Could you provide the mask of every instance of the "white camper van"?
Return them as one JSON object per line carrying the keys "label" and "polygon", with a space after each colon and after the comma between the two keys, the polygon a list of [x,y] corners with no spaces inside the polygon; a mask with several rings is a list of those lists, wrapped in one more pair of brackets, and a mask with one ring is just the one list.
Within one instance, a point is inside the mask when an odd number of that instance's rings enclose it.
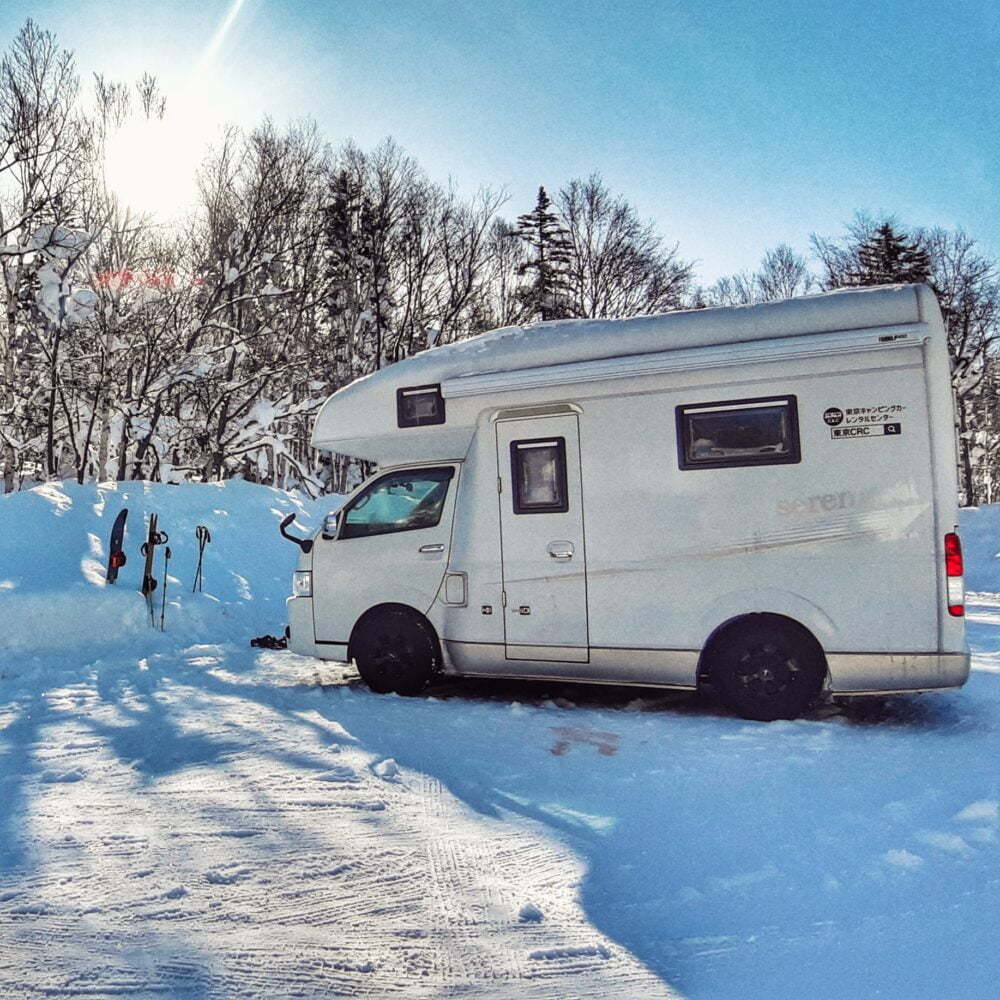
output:
{"label": "white camper van", "polygon": [[968,678],[956,488],[954,422],[945,331],[935,296],[923,285],[845,291],[753,306],[693,311],[616,321],[559,321],[496,331],[425,352],[346,386],[327,401],[315,420],[313,446],[374,460],[379,468],[303,548],[289,601],[290,647],[298,653],[356,663],[362,677],[375,691],[417,692],[435,674],[557,679],[690,689],[706,682],[735,712],[757,720],[796,716],[824,690],[843,696],[959,687]]}

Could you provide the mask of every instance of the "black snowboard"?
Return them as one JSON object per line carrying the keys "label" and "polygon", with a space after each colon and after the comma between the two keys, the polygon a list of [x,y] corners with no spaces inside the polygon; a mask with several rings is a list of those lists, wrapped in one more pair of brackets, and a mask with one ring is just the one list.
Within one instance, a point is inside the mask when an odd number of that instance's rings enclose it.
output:
{"label": "black snowboard", "polygon": [[119,569],[126,564],[127,559],[123,547],[123,540],[125,525],[129,509],[125,508],[120,511],[115,520],[112,529],[109,546],[109,552],[106,579],[108,583],[112,584],[116,583]]}

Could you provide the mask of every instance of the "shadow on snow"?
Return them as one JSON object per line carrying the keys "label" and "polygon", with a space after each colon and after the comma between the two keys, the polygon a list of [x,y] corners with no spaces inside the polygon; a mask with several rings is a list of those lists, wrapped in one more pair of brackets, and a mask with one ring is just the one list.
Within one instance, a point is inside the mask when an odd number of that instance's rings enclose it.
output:
{"label": "shadow on snow", "polygon": [[[186,767],[210,767],[229,753],[255,751],[242,733],[217,738],[183,730],[183,703],[164,704],[157,694],[175,681],[206,696],[245,699],[287,716],[290,727],[311,727],[328,742],[330,732],[300,714],[308,709],[345,728],[363,750],[438,779],[467,805],[485,816],[524,816],[570,844],[588,866],[579,894],[588,920],[689,997],[896,996],[989,995],[1000,970],[991,930],[1000,922],[991,845],[963,841],[954,817],[973,800],[995,794],[1000,692],[996,675],[977,674],[963,692],[893,699],[796,722],[762,724],[726,717],[694,700],[657,695],[635,704],[636,693],[511,683],[447,685],[422,698],[378,697],[356,684],[285,687],[221,677],[192,667],[131,672],[97,667],[95,685],[101,704],[116,708],[118,723],[75,715],[148,783]],[[0,834],[0,867],[9,871],[29,866],[21,823],[28,793],[16,770],[5,779]],[[41,698],[26,698],[3,735],[8,759],[31,752],[47,726],[67,717]],[[304,752],[275,755],[302,770],[321,770],[329,764]]]}

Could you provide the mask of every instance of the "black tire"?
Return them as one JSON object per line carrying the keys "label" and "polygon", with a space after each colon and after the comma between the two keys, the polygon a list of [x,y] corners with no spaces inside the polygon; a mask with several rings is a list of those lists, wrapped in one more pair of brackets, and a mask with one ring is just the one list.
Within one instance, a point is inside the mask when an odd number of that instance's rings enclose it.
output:
{"label": "black tire", "polygon": [[744,718],[761,721],[796,718],[804,713],[818,698],[825,678],[825,661],[820,647],[804,629],[778,616],[755,615],[727,629],[711,647],[708,674],[713,688],[727,707]]}
{"label": "black tire", "polygon": [[369,614],[359,624],[351,642],[351,651],[361,677],[370,689],[377,693],[397,693],[403,695],[414,695],[420,693],[440,668],[440,654],[436,635],[426,619],[406,607],[385,607]]}

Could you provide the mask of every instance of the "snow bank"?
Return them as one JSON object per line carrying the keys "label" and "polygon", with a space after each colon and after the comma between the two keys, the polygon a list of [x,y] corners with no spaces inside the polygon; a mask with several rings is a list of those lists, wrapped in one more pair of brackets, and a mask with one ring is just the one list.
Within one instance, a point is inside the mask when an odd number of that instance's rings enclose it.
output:
{"label": "snow bank", "polygon": [[972,592],[1000,593],[1000,505],[991,505],[975,508],[968,508],[961,511],[960,531],[965,559],[965,579],[967,589]]}
{"label": "snow bank", "polygon": [[[749,723],[677,696],[523,685],[452,684],[413,699],[373,696],[338,667],[281,651],[251,651],[246,637],[280,628],[296,549],[277,535],[277,520],[292,510],[312,525],[330,503],[306,504],[262,487],[232,481],[222,486],[48,486],[0,500],[0,840],[0,975],[6,995],[333,996],[624,997],[738,1000],[988,997],[997,993],[1000,847],[1000,507],[963,512],[974,674],[962,691],[886,699],[864,707],[824,708],[797,722]],[[173,549],[166,634],[149,628],[138,588],[143,516],[156,509]],[[115,588],[102,586],[107,533],[121,505],[129,505],[128,564]],[[191,594],[199,522],[211,529],[203,594]]]}
{"label": "snow bank", "polygon": [[[293,511],[302,527],[311,524],[312,507],[320,511],[339,505],[339,497],[308,503],[276,490],[235,479],[223,483],[170,485],[135,482],[102,485],[51,483],[0,498],[0,650],[23,653],[139,642],[146,651],[163,645],[150,628],[146,602],[138,592],[145,562],[139,548],[145,540],[149,514],[156,512],[170,549],[165,620],[167,631],[192,641],[244,638],[265,632],[279,632],[284,623],[284,602],[298,550],[278,535],[277,522]],[[127,561],[114,586],[105,583],[110,529],[120,509],[129,509],[124,545]],[[203,593],[191,593],[199,553],[194,530],[199,523],[208,526],[212,540],[204,552]],[[156,625],[162,608],[165,545],[155,549],[154,576],[160,581],[154,596]]]}

